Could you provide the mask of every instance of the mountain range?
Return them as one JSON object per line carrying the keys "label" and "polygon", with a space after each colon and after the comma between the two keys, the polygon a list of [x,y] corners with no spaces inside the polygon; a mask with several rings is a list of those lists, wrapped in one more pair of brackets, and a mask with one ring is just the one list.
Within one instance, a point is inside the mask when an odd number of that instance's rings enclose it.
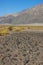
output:
{"label": "mountain range", "polygon": [[28,24],[39,23],[43,23],[43,4],[39,5],[33,7],[29,9],[26,9],[16,14],[11,14],[3,16],[1,17],[0,15],[0,24]]}

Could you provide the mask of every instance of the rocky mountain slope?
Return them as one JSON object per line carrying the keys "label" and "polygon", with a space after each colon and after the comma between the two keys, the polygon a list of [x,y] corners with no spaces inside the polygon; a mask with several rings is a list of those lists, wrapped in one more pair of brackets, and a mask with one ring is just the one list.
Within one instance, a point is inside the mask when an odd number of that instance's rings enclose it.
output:
{"label": "rocky mountain slope", "polygon": [[37,23],[43,23],[43,3],[42,5],[38,5],[30,9],[23,10],[23,11],[13,15],[13,14],[1,17],[0,18],[0,24],[24,24]]}

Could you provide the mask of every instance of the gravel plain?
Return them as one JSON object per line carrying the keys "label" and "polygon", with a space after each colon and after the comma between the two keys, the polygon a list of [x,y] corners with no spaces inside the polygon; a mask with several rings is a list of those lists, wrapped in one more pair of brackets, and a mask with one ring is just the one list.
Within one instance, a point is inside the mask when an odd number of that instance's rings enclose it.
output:
{"label": "gravel plain", "polygon": [[0,36],[0,65],[43,65],[43,32],[34,32],[30,31],[32,32],[27,31],[23,31],[21,32],[17,32],[4,36]]}

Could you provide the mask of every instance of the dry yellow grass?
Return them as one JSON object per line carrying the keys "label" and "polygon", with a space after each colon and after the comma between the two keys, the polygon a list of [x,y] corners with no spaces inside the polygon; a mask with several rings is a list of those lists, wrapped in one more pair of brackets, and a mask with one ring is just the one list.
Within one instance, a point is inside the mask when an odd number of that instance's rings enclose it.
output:
{"label": "dry yellow grass", "polygon": [[27,29],[30,30],[28,29],[35,30],[43,30],[43,26],[14,26],[4,25],[0,25],[0,35],[6,35],[10,33],[11,31],[14,32],[19,32]]}

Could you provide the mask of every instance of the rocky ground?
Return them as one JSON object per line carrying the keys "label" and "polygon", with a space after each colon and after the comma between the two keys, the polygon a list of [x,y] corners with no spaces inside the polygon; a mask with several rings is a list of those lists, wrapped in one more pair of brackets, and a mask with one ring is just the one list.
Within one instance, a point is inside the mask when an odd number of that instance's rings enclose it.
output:
{"label": "rocky ground", "polygon": [[31,32],[27,31],[29,32],[23,31],[25,32],[19,32],[15,33],[17,32],[7,35],[8,36],[0,36],[0,65],[43,65],[43,32]]}

